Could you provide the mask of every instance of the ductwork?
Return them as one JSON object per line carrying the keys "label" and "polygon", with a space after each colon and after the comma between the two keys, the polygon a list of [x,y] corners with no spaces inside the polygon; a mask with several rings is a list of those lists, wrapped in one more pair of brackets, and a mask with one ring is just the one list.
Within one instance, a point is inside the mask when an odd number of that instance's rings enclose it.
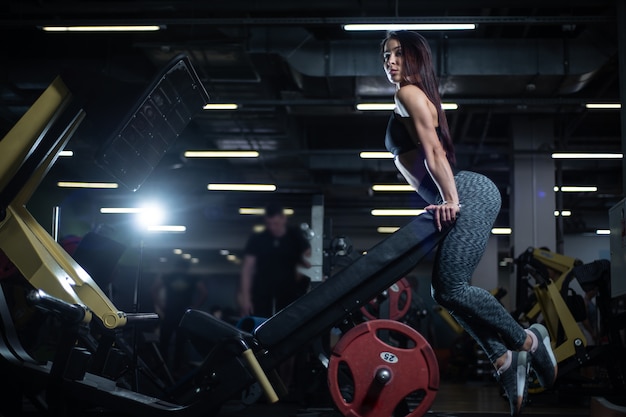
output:
{"label": "ductwork", "polygon": [[[494,77],[524,77],[528,80],[538,77],[556,77],[559,81],[562,94],[572,93],[580,90],[616,51],[614,46],[604,44],[602,50],[590,39],[584,36],[573,39],[458,39],[430,40],[437,73],[443,79],[465,77]],[[294,70],[306,76],[317,77],[380,77],[383,73],[379,42],[370,40],[337,40],[325,41],[317,40],[305,28],[251,28],[248,49],[251,53],[277,53],[284,57]]]}

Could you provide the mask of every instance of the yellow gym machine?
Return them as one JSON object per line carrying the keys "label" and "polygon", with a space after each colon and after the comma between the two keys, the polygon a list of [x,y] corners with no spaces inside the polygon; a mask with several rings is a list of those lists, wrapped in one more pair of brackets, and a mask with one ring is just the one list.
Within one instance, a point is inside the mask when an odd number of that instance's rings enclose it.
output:
{"label": "yellow gym machine", "polygon": [[[625,393],[626,362],[623,357],[626,352],[621,333],[626,325],[625,315],[613,307],[610,288],[610,261],[601,259],[586,264],[575,258],[552,252],[544,248],[530,247],[516,259],[518,282],[518,292],[530,286],[532,294],[528,296],[526,302],[513,313],[517,320],[526,325],[536,322],[542,322],[549,331],[555,356],[559,365],[559,376],[557,381],[567,377],[575,370],[584,366],[599,364],[605,368],[610,380],[607,389],[616,392]],[[596,296],[596,303],[599,316],[599,327],[600,341],[595,345],[590,345],[581,328],[581,322],[586,319],[587,311],[581,294],[570,294],[570,282],[575,279],[584,291],[593,291]],[[527,287],[522,285],[526,281]]]}

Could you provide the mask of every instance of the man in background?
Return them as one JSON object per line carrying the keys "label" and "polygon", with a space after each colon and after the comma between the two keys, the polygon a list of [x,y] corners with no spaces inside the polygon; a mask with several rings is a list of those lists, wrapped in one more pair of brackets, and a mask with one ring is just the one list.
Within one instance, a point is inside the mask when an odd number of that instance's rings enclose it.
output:
{"label": "man in background", "polygon": [[238,296],[238,300],[241,316],[253,315],[267,319],[308,291],[310,282],[309,278],[298,272],[298,266],[310,267],[308,260],[311,249],[310,243],[304,236],[301,230],[288,224],[287,218],[281,205],[269,204],[265,209],[264,217],[265,227],[264,231],[252,234],[248,239],[245,249]]}

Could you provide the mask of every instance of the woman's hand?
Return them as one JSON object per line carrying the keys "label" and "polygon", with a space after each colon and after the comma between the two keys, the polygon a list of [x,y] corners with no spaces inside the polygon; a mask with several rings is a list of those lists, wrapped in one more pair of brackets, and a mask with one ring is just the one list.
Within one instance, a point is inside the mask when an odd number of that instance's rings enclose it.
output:
{"label": "woman's hand", "polygon": [[459,203],[449,202],[445,202],[440,205],[436,205],[432,204],[426,207],[425,206],[425,210],[433,212],[435,224],[439,232],[442,230],[442,226],[448,226],[454,223],[460,211],[461,206]]}

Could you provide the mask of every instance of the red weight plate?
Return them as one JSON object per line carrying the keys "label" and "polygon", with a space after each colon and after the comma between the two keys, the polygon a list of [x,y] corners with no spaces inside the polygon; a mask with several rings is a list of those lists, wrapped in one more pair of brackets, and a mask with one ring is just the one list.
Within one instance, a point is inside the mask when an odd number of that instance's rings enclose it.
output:
{"label": "red weight plate", "polygon": [[403,414],[407,417],[420,417],[427,413],[435,398],[439,385],[439,372],[437,360],[432,349],[426,340],[415,330],[406,324],[393,320],[379,320],[365,321],[350,330],[337,342],[330,359],[328,370],[328,382],[332,399],[339,410],[345,417],[377,417]]}
{"label": "red weight plate", "polygon": [[[394,320],[400,320],[406,315],[410,307],[412,298],[412,291],[409,283],[406,278],[403,278],[387,289],[387,293],[389,298],[388,302],[389,308],[389,319]],[[370,320],[374,320],[380,318],[380,306],[375,298],[369,302],[369,305],[361,307],[361,310],[363,315]]]}

